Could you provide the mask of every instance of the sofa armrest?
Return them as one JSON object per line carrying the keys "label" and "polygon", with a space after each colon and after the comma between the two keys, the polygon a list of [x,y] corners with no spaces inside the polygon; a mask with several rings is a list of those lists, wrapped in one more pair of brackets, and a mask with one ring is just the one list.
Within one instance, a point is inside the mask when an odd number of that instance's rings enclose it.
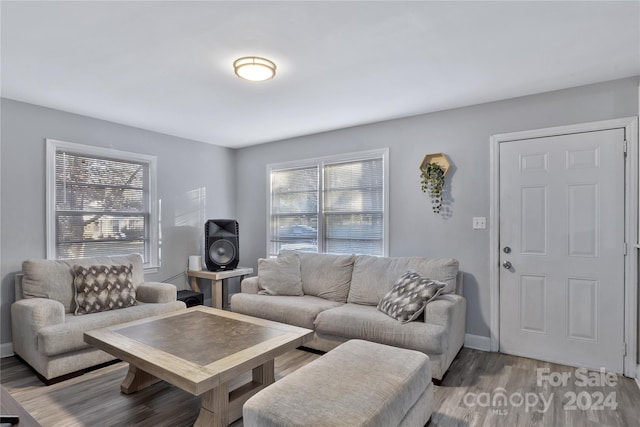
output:
{"label": "sofa armrest", "polygon": [[155,282],[145,282],[138,285],[136,292],[136,299],[141,302],[148,303],[165,303],[172,302],[177,300],[177,288],[174,284]]}
{"label": "sofa armrest", "polygon": [[445,294],[439,296],[435,299],[427,304],[425,308],[425,314],[424,319],[425,323],[436,324],[444,327],[449,328],[456,322],[462,321],[463,326],[466,318],[466,299],[460,295],[454,294]]}
{"label": "sofa armrest", "polygon": [[11,311],[12,325],[14,332],[27,331],[37,332],[41,327],[64,323],[65,313],[64,305],[58,301],[44,298],[28,298],[14,302],[11,306]]}
{"label": "sofa armrest", "polygon": [[463,295],[464,287],[464,273],[461,271],[459,271],[456,278],[456,288],[455,293],[459,295]]}
{"label": "sofa armrest", "polygon": [[441,357],[440,368],[440,376],[434,376],[438,379],[442,379],[442,377],[464,344],[466,328],[466,299],[460,295],[454,294],[445,294],[428,303],[425,308],[425,323],[437,325],[445,330],[444,339],[444,351]]}
{"label": "sofa armrest", "polygon": [[252,277],[249,277],[244,279],[241,283],[241,292],[244,293],[257,294],[259,290],[259,283],[257,275]]}
{"label": "sofa armrest", "polygon": [[20,356],[33,366],[33,363],[41,360],[38,350],[38,332],[47,326],[65,324],[65,309],[63,304],[56,300],[41,298],[28,298],[22,299],[11,304],[11,325],[13,348],[14,353]]}
{"label": "sofa armrest", "polygon": [[14,282],[14,297],[15,297],[14,301],[18,301],[24,298],[23,291],[22,282],[24,277],[24,273],[18,273],[15,275]]}

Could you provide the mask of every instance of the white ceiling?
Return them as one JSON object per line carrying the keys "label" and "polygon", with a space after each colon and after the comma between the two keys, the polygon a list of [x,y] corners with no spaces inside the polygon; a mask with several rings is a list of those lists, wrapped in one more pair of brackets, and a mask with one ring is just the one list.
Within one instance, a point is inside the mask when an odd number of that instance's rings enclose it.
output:
{"label": "white ceiling", "polygon": [[[229,1],[65,2],[1,2],[1,93],[4,97],[228,147],[240,147],[279,139],[625,77],[640,74],[640,2],[628,2],[396,2],[233,2]],[[265,56],[278,63],[276,79],[256,84],[240,80],[233,74],[232,60],[245,55]]]}

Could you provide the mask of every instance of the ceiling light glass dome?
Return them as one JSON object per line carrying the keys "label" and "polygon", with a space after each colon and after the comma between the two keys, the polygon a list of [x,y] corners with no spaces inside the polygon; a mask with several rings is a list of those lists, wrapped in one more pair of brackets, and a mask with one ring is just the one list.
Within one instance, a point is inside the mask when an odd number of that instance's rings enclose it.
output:
{"label": "ceiling light glass dome", "polygon": [[240,78],[251,81],[263,81],[271,79],[275,76],[276,66],[271,60],[259,57],[251,56],[249,57],[243,57],[234,61],[233,65],[235,74]]}

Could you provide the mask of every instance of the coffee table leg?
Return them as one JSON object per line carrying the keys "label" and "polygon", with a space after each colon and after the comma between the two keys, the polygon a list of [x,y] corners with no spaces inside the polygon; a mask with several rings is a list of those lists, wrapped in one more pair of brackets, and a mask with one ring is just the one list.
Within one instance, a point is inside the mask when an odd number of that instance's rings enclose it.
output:
{"label": "coffee table leg", "polygon": [[230,393],[226,383],[219,386],[203,394],[201,408],[194,427],[214,426],[227,427],[230,423],[242,417],[242,406],[247,400],[261,390],[275,381],[274,370],[274,360],[270,360],[262,365],[257,367],[252,370],[252,382],[235,390]]}
{"label": "coffee table leg", "polygon": [[274,364],[274,360],[271,360],[260,366],[252,369],[252,377],[253,381],[258,383],[265,387],[275,382]]}
{"label": "coffee table leg", "polygon": [[229,424],[229,413],[228,415],[229,397],[227,383],[223,383],[217,387],[204,393],[202,396],[202,403],[198,418],[194,424],[194,427],[227,427]]}
{"label": "coffee table leg", "polygon": [[160,379],[136,367],[129,363],[129,369],[127,375],[123,381],[121,385],[121,392],[125,394],[131,394],[147,387],[160,381]]}

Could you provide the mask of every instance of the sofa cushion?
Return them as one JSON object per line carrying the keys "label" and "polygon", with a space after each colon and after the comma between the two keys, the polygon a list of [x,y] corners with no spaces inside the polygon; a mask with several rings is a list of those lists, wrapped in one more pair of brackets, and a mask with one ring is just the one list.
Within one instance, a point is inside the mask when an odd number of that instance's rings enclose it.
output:
{"label": "sofa cushion", "polygon": [[279,257],[295,254],[300,258],[301,268],[302,287],[305,295],[310,295],[320,297],[331,301],[342,302],[346,302],[350,286],[355,256],[351,255],[337,255],[329,254],[309,253],[285,250],[280,252]]}
{"label": "sofa cushion", "polygon": [[63,304],[67,313],[75,311],[76,304],[74,300],[73,279],[72,269],[73,265],[83,265],[81,266],[118,264],[125,265],[133,264],[132,277],[133,286],[136,287],[144,281],[143,261],[139,253],[123,256],[82,258],[65,260],[47,260],[39,259],[23,261],[22,268],[24,274],[22,285],[24,298],[44,298],[57,300]]}
{"label": "sofa cushion", "polygon": [[156,303],[148,304],[142,303],[125,309],[106,311],[84,316],[75,316],[71,314],[66,314],[64,323],[44,327],[37,331],[38,350],[46,356],[54,356],[90,347],[83,339],[84,332],[144,318],[187,308],[183,301],[174,301],[167,303]]}
{"label": "sofa cushion", "polygon": [[313,329],[314,320],[318,314],[324,310],[340,306],[342,303],[335,302],[309,295],[299,296],[267,296],[252,294],[238,293],[231,296],[231,310],[234,312],[306,328]]}
{"label": "sofa cushion", "polygon": [[375,307],[348,303],[338,307],[323,311],[319,313],[314,324],[318,336],[328,335],[354,339],[361,339],[394,346],[421,351],[427,354],[440,354],[445,352],[446,341],[449,333],[442,325],[427,324],[423,322],[411,322],[403,324],[381,312]]}
{"label": "sofa cushion", "polygon": [[415,320],[424,310],[427,303],[440,294],[446,285],[445,283],[425,278],[414,272],[407,272],[400,277],[389,292],[382,298],[377,307],[382,312],[403,323]]}
{"label": "sofa cushion", "polygon": [[454,259],[430,259],[419,257],[403,257],[395,258],[360,255],[355,257],[352,279],[347,302],[352,303],[376,306],[386,293],[391,289],[397,278],[407,271],[414,271],[423,276],[446,283],[443,293],[455,292],[458,269],[458,261]]}
{"label": "sofa cushion", "polygon": [[59,260],[28,260],[23,262],[22,269],[24,276],[22,281],[23,293],[24,298],[42,298],[56,300],[63,304],[66,313],[75,310],[75,305],[73,287],[73,276],[71,270],[71,266],[67,261]]}
{"label": "sofa cushion", "polygon": [[300,268],[300,259],[293,255],[292,256],[270,259],[258,258],[258,278],[260,290],[258,294],[265,295],[298,296],[303,295]]}
{"label": "sofa cushion", "polygon": [[81,315],[124,308],[136,305],[136,291],[132,283],[132,265],[93,265],[88,267],[73,265],[75,300],[76,304],[75,315]]}

